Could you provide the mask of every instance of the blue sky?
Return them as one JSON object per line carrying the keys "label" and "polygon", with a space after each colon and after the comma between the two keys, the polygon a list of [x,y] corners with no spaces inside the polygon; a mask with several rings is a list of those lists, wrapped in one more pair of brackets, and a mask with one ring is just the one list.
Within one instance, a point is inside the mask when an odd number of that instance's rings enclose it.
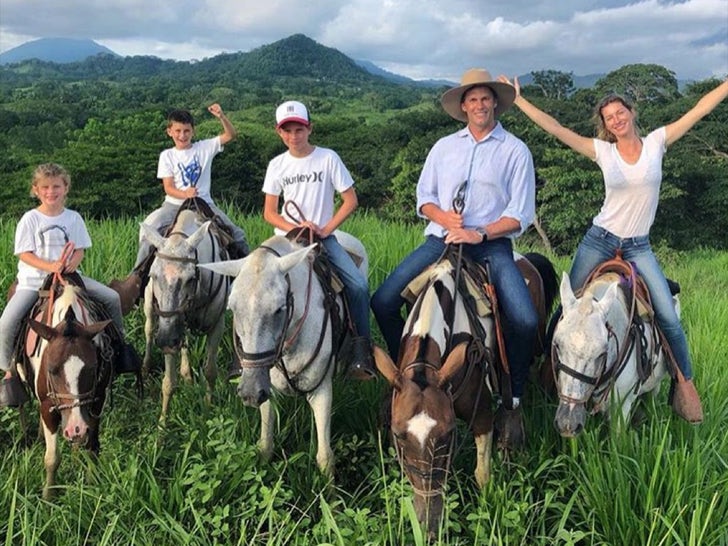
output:
{"label": "blue sky", "polygon": [[443,78],[455,81],[470,67],[484,67],[494,74],[522,74],[535,70],[555,69],[581,75],[609,72],[627,64],[646,63],[661,65],[675,72],[679,79],[701,79],[728,75],[728,0],[347,0],[315,0],[311,3],[291,0],[181,0],[0,0],[0,53],[27,41],[44,37],[90,38],[122,55],[148,55],[177,60],[203,59],[224,52],[247,51],[300,32],[353,58],[371,61],[384,69],[416,79]]}

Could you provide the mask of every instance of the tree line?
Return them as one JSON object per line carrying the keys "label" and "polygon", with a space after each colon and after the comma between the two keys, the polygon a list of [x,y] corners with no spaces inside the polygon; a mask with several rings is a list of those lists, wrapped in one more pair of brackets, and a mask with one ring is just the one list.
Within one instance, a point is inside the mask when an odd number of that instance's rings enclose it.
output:
{"label": "tree line", "polygon": [[[275,105],[292,97],[308,104],[314,125],[312,142],[337,150],[355,178],[361,206],[385,220],[421,222],[414,213],[415,187],[425,156],[436,140],[462,126],[443,113],[438,100],[444,88],[389,82],[381,78],[365,77],[331,51],[338,64],[324,62],[330,70],[317,76],[310,66],[307,74],[275,76],[285,69],[286,49],[258,54],[269,69],[251,69],[251,59],[224,55],[197,64],[193,73],[181,63],[143,58],[98,58],[68,67],[35,61],[0,69],[0,214],[15,219],[34,204],[29,195],[30,172],[39,162],[54,161],[63,164],[74,177],[68,205],[91,219],[143,215],[158,207],[164,194],[155,174],[159,152],[171,144],[164,131],[166,113],[173,108],[189,108],[196,117],[198,139],[219,133],[219,123],[205,111],[208,104],[220,102],[240,134],[214,162],[213,197],[255,215],[262,207],[261,187],[268,160],[285,149],[272,128]],[[728,213],[728,105],[722,104],[670,149],[665,158],[660,207],[652,234],[653,242],[680,249],[698,246],[727,248]],[[658,65],[628,65],[604,76],[590,89],[574,89],[573,74],[550,70],[532,73],[532,82],[522,93],[565,125],[584,135],[595,134],[591,117],[594,105],[606,92],[620,92],[635,101],[643,134],[678,118],[719,81],[714,79],[691,83],[681,92],[674,73]],[[604,191],[598,166],[565,148],[514,108],[502,116],[504,127],[525,141],[533,153],[538,178],[537,207],[542,233],[557,252],[570,254],[600,206]],[[350,71],[355,76],[338,78],[332,64],[341,74]],[[538,237],[533,229],[526,237]],[[237,71],[242,79],[231,77]]]}

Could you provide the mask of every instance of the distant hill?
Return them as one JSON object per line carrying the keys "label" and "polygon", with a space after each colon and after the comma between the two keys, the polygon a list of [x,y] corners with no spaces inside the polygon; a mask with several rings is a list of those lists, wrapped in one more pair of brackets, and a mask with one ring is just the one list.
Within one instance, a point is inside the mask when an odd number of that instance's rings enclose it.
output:
{"label": "distant hill", "polygon": [[55,38],[44,38],[28,42],[0,54],[0,64],[8,64],[21,62],[32,59],[58,63],[68,63],[82,61],[89,57],[101,54],[119,56],[113,51],[89,39]]}

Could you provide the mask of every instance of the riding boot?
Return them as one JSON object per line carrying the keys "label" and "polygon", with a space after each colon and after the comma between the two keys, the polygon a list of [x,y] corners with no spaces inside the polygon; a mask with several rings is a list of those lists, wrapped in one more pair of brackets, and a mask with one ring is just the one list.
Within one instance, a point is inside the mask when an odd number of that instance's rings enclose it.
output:
{"label": "riding boot", "polygon": [[137,373],[141,371],[142,365],[140,357],[132,345],[125,342],[119,347],[114,364],[115,374],[118,375],[126,373]]}
{"label": "riding boot", "polygon": [[12,373],[10,377],[4,378],[0,381],[0,407],[19,407],[29,400],[27,392],[16,373]]}
{"label": "riding boot", "polygon": [[372,349],[371,344],[368,338],[361,336],[354,336],[351,340],[348,348],[350,352],[348,359],[350,363],[349,374],[352,378],[360,380],[369,380],[376,377],[376,371],[372,355]]}
{"label": "riding boot", "polygon": [[672,396],[672,407],[676,414],[687,421],[692,424],[700,424],[703,420],[703,412],[700,398],[692,380],[683,379],[675,381]]}
{"label": "riding boot", "polygon": [[494,426],[498,449],[507,451],[520,449],[524,447],[526,438],[524,424],[522,409],[522,405],[519,405],[513,409],[509,409],[502,405],[496,411]]}

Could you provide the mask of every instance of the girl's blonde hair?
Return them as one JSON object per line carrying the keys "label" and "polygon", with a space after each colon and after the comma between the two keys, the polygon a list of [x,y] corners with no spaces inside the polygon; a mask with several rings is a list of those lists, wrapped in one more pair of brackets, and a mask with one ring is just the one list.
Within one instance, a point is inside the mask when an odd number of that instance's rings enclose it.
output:
{"label": "girl's blonde hair", "polygon": [[601,99],[594,109],[593,118],[596,128],[597,138],[610,142],[616,142],[616,138],[611,132],[607,130],[604,121],[602,110],[608,105],[615,102],[619,102],[633,114],[634,120],[634,129],[639,137],[639,129],[637,125],[637,112],[632,103],[622,96],[614,93],[610,93]]}
{"label": "girl's blonde hair", "polygon": [[31,197],[35,197],[34,189],[41,179],[60,177],[65,183],[66,187],[70,189],[71,181],[70,174],[60,165],[53,163],[44,163],[37,166],[32,175],[32,183],[30,191]]}

